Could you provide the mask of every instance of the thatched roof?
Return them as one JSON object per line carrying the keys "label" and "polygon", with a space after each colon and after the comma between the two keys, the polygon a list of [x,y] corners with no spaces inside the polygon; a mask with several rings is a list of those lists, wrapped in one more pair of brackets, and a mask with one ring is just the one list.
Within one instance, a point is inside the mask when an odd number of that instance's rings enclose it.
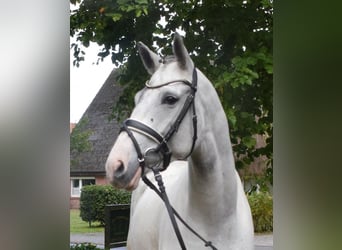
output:
{"label": "thatched roof", "polygon": [[118,135],[120,126],[115,119],[110,120],[109,118],[112,111],[112,108],[118,100],[123,88],[115,84],[116,72],[118,71],[113,70],[87,109],[80,120],[85,119],[87,121],[82,128],[83,131],[88,131],[92,134],[87,138],[92,148],[88,151],[79,153],[77,152],[72,152],[70,156],[70,172],[71,176],[84,176],[105,175],[105,163],[108,155]]}

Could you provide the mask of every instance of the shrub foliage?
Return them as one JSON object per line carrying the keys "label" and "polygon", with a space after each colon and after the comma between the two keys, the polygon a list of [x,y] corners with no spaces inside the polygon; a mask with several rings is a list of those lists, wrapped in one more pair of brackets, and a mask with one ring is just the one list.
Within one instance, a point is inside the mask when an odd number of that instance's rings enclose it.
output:
{"label": "shrub foliage", "polygon": [[82,220],[88,222],[91,227],[91,222],[97,221],[104,225],[105,223],[105,212],[104,214],[105,205],[112,204],[129,204],[131,195],[129,192],[123,190],[115,189],[110,185],[90,185],[82,188],[80,200],[80,216]]}
{"label": "shrub foliage", "polygon": [[95,244],[87,243],[80,243],[82,244],[78,244],[71,246],[70,245],[70,250],[100,250],[100,248],[98,248]]}
{"label": "shrub foliage", "polygon": [[269,232],[273,231],[273,198],[266,192],[253,192],[252,194],[248,195],[247,194],[248,199],[251,209],[253,218],[254,230],[256,232]]}

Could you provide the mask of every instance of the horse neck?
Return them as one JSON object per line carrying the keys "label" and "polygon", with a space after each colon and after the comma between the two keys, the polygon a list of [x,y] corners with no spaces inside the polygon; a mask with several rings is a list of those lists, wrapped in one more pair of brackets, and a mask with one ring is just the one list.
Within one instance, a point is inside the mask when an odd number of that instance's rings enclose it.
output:
{"label": "horse neck", "polygon": [[194,210],[197,210],[198,217],[204,218],[211,222],[219,223],[223,216],[228,216],[236,211],[236,175],[235,167],[229,135],[227,122],[225,114],[216,92],[207,78],[199,72],[199,88],[196,97],[196,108],[198,112],[199,120],[199,137],[194,151],[189,160],[189,202],[192,211],[191,214],[194,214]]}

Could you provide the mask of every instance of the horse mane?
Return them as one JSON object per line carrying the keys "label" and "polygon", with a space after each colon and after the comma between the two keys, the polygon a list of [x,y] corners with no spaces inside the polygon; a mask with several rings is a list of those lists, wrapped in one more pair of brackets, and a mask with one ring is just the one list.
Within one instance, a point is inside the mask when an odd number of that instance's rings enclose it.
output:
{"label": "horse mane", "polygon": [[161,57],[161,59],[159,61],[160,63],[165,64],[169,64],[169,63],[177,61],[175,56],[173,55],[166,55],[168,56]]}

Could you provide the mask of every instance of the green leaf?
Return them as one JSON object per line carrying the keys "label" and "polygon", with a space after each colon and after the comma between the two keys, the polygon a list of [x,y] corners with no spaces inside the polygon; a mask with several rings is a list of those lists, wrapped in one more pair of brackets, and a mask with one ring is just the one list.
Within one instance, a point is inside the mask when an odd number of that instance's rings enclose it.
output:
{"label": "green leaf", "polygon": [[141,5],[146,4],[148,4],[148,0],[135,0],[135,2]]}
{"label": "green leaf", "polygon": [[229,109],[227,113],[228,121],[230,121],[230,122],[234,128],[235,124],[236,126],[237,119],[235,115],[233,110],[231,109]]}
{"label": "green leaf", "polygon": [[131,12],[129,11],[135,10],[135,6],[131,5],[127,6],[128,7],[124,10],[127,12]]}
{"label": "green leaf", "polygon": [[121,13],[105,13],[105,16],[111,17],[114,22],[119,21],[121,19],[122,15]]}
{"label": "green leaf", "polygon": [[234,80],[236,81],[231,81],[230,84],[232,87],[232,88],[236,88],[240,85],[240,81]]}
{"label": "green leaf", "polygon": [[249,77],[249,79],[247,79],[245,83],[249,85],[252,85],[252,81]]}
{"label": "green leaf", "polygon": [[249,71],[251,72],[249,72],[252,78],[254,79],[258,79],[259,77],[258,73],[251,70]]}
{"label": "green leaf", "polygon": [[242,140],[243,144],[247,146],[249,148],[253,148],[256,144],[256,139],[252,137],[248,136],[247,137],[243,137]]}
{"label": "green leaf", "polygon": [[250,117],[250,114],[246,112],[241,112],[241,116],[242,118],[246,118]]}
{"label": "green leaf", "polygon": [[122,5],[126,4],[131,0],[117,0],[117,4]]}
{"label": "green leaf", "polygon": [[136,17],[140,17],[142,13],[142,10],[140,9],[136,9],[135,13],[136,11]]}
{"label": "green leaf", "polygon": [[115,22],[120,20],[122,16],[123,15],[119,13],[115,13],[112,17],[112,20]]}
{"label": "green leaf", "polygon": [[269,74],[273,74],[273,65],[269,64],[264,66],[267,73]]}
{"label": "green leaf", "polygon": [[148,10],[145,6],[143,9],[144,14],[147,16],[148,14]]}
{"label": "green leaf", "polygon": [[249,65],[255,65],[257,61],[257,59],[253,57],[247,57],[246,59],[246,63]]}

